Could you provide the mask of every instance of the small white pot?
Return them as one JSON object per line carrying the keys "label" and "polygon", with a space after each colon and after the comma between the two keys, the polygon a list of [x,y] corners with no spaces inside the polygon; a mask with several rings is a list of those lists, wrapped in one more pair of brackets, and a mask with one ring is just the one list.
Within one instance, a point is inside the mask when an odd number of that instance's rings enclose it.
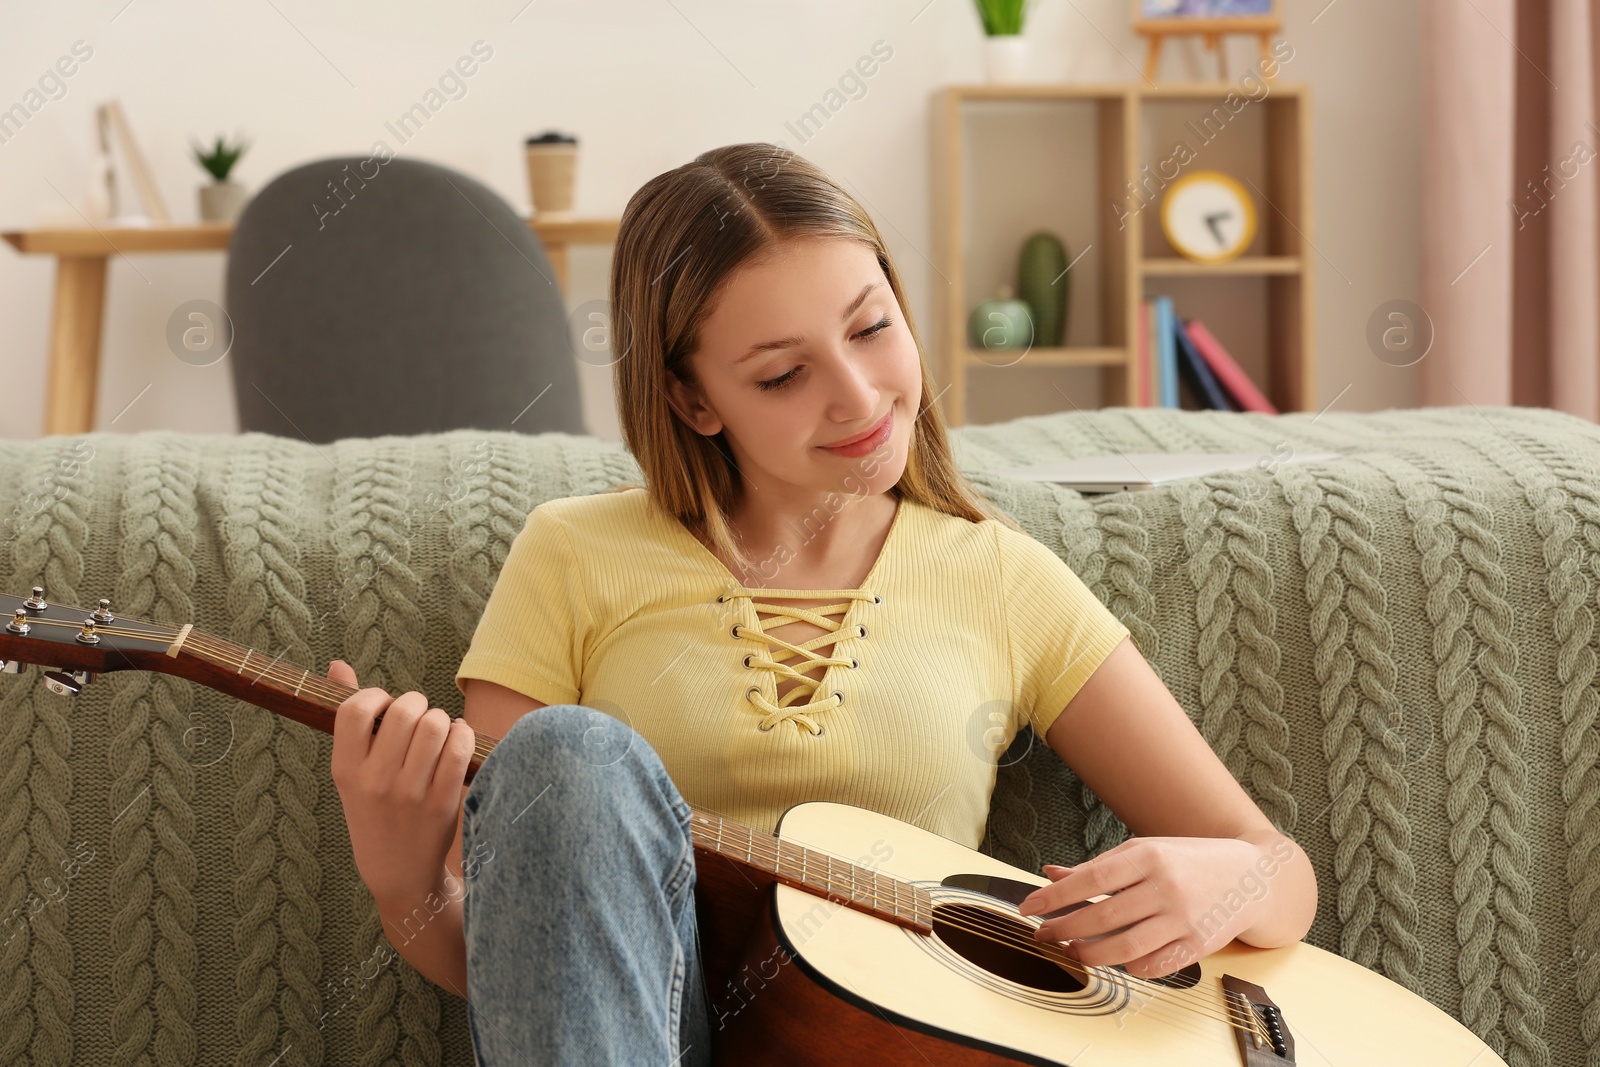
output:
{"label": "small white pot", "polygon": [[998,35],[985,37],[985,63],[989,82],[995,84],[1018,84],[1026,82],[1028,62],[1030,51],[1028,39],[1021,35]]}
{"label": "small white pot", "polygon": [[214,222],[231,222],[237,219],[247,199],[246,187],[230,180],[223,182],[215,182],[199,187],[199,214],[201,221]]}

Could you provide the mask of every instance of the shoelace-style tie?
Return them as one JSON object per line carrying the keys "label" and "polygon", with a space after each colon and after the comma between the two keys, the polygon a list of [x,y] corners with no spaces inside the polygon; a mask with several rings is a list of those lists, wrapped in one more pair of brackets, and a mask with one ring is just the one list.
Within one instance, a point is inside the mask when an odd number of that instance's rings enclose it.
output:
{"label": "shoelace-style tie", "polygon": [[[858,590],[765,590],[762,595],[783,599],[824,599],[836,602],[813,609],[790,605],[763,605],[752,593],[744,592],[724,594],[723,601],[740,597],[749,598],[759,613],[809,622],[827,631],[798,645],[763,629],[772,619],[760,620],[758,629],[735,623],[731,631],[735,637],[759,639],[794,654],[795,659],[778,659],[769,649],[746,656],[746,667],[772,670],[781,678],[794,678],[798,683],[775,704],[755,685],[746,691],[748,699],[767,714],[757,726],[765,732],[783,721],[793,720],[816,735],[824,731],[812,714],[840,707],[843,695],[836,692],[817,697],[820,679],[807,676],[804,671],[820,666],[856,667],[855,659],[820,654],[815,650],[849,637],[865,636],[866,628],[858,625],[846,632],[842,622],[827,617],[831,613],[847,612],[852,599],[881,603],[881,597]],[[807,696],[812,697],[806,703],[795,703]]]}

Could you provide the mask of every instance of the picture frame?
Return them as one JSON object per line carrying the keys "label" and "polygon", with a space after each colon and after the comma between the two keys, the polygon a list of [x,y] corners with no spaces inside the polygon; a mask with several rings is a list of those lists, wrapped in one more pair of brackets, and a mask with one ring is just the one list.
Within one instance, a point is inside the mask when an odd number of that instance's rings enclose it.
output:
{"label": "picture frame", "polygon": [[1131,0],[1135,22],[1156,21],[1166,25],[1183,26],[1190,32],[1203,32],[1207,27],[1194,27],[1195,22],[1222,23],[1217,29],[1230,28],[1236,32],[1246,32],[1257,28],[1253,25],[1241,27],[1240,22],[1253,23],[1259,20],[1271,20],[1274,28],[1281,25],[1281,0]]}
{"label": "picture frame", "polygon": [[1143,76],[1154,85],[1163,44],[1170,36],[1199,36],[1208,49],[1216,53],[1220,80],[1226,78],[1226,61],[1223,40],[1228,35],[1243,34],[1256,36],[1263,61],[1268,57],[1271,37],[1282,30],[1281,0],[1129,0],[1134,31],[1147,38],[1147,55]]}

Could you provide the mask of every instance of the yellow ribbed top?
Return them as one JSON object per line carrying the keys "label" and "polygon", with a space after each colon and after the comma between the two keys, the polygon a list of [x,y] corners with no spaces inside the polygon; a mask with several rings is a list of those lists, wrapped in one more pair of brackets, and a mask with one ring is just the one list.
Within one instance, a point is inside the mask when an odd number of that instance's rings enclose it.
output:
{"label": "yellow ribbed top", "polygon": [[[789,805],[826,799],[873,809],[976,849],[982,841],[999,757],[1030,722],[1040,738],[1086,680],[1129,631],[1047,546],[990,518],[977,524],[907,499],[900,502],[879,556],[860,589],[812,590],[745,586],[674,517],[655,507],[644,489],[550,500],[534,509],[513,544],[456,677],[491,680],[546,704],[582,704],[619,717],[650,742],[687,802],[771,833]],[[826,631],[799,643],[765,632],[796,617]],[[816,599],[814,608],[761,603],[765,599]],[[779,680],[799,680],[779,699]]]}

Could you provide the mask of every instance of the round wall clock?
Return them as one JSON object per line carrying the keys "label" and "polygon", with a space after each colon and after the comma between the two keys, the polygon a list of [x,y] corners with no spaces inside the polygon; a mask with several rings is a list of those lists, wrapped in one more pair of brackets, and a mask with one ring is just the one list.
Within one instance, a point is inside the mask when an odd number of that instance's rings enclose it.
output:
{"label": "round wall clock", "polygon": [[1216,263],[1238,258],[1251,244],[1257,231],[1257,214],[1253,199],[1239,181],[1219,171],[1196,171],[1177,180],[1168,189],[1162,202],[1161,221],[1166,238],[1180,254],[1194,261]]}

